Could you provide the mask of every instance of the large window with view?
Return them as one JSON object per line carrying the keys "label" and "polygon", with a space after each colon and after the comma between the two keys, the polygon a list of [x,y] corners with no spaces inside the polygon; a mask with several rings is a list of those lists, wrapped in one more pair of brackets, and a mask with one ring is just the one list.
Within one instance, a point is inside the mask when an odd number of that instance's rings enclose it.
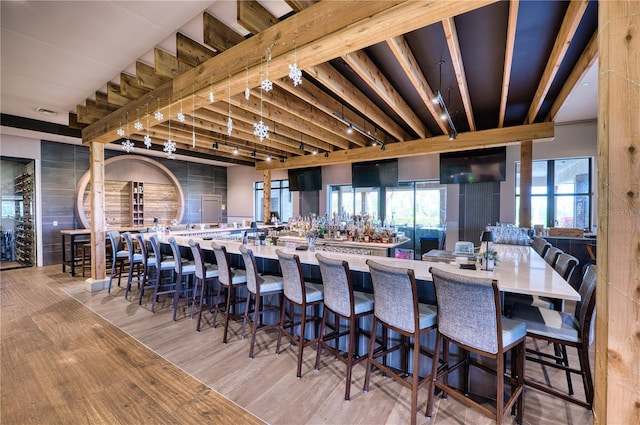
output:
{"label": "large window with view", "polygon": [[330,186],[329,211],[331,215],[336,214],[344,219],[349,219],[355,215],[368,215],[373,218],[379,219],[388,224],[393,223],[397,229],[411,239],[416,259],[421,252],[421,241],[426,239],[440,241],[444,234],[446,211],[446,185],[441,185],[437,182],[425,181],[401,182],[397,187],[375,188],[354,188],[350,185]]}
{"label": "large window with view", "polygon": [[[569,158],[565,159],[541,160],[533,161],[532,167],[531,224],[549,227],[566,227],[590,230],[593,194],[592,185],[592,173],[593,163],[592,158]],[[516,162],[516,199],[515,206],[517,219],[520,203],[520,162]]]}
{"label": "large window with view", "polygon": [[[293,208],[291,192],[289,190],[288,180],[275,180],[271,182],[271,212],[276,213],[280,222],[286,222],[293,216]],[[255,205],[255,211],[254,215],[257,221],[264,221],[263,211],[264,199],[264,182],[256,182],[254,187]]]}

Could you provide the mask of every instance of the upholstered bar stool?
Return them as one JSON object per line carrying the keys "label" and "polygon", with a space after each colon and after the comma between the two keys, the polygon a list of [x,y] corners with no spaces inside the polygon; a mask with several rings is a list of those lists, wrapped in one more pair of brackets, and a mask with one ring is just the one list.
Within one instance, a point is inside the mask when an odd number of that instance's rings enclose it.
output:
{"label": "upholstered bar stool", "polygon": [[107,233],[107,236],[110,242],[112,254],[111,267],[111,272],[108,287],[108,293],[111,292],[113,277],[118,277],[118,286],[120,286],[122,274],[124,270],[125,263],[127,262],[129,255],[128,250],[125,250],[122,241],[122,237],[118,231],[112,231]]}
{"label": "upholstered bar stool", "polygon": [[[216,244],[214,241],[211,245],[214,252],[218,268],[218,280],[219,284],[217,298],[220,299],[221,291],[223,287],[227,290],[225,311],[223,312],[225,322],[224,329],[223,343],[227,343],[227,339],[230,317],[239,318],[244,316],[237,312],[237,306],[246,300],[238,298],[237,289],[242,286],[246,286],[247,278],[245,270],[232,269],[230,265],[229,256],[225,246]],[[214,308],[213,326],[216,326],[217,315],[221,310],[218,304]],[[233,307],[234,313],[231,312]]]}
{"label": "upholstered bar stool", "polygon": [[138,287],[140,290],[140,284],[144,277],[144,263],[143,254],[137,251],[134,244],[132,236],[130,232],[124,232],[123,237],[127,246],[129,267],[127,280],[127,284],[125,292],[125,299],[128,299],[129,292],[130,292],[133,279],[136,278]]}
{"label": "upholstered bar stool", "polygon": [[[595,265],[589,265],[583,277],[579,290],[581,300],[576,305],[574,314],[527,305],[516,304],[513,309],[512,314],[515,319],[524,321],[527,325],[527,336],[533,339],[546,341],[554,344],[554,348],[558,345],[562,348],[554,354],[531,348],[527,348],[527,361],[558,369],[565,371],[567,382],[567,393],[560,391],[557,385],[547,382],[536,381],[529,379],[525,380],[526,385],[589,409],[593,407],[594,387],[589,358],[589,348],[593,341],[594,337],[592,329],[595,317],[595,295],[597,274]],[[582,377],[585,394],[585,400],[575,398],[570,374],[576,374]],[[567,346],[577,349],[580,369],[570,367],[566,350]]]}
{"label": "upholstered bar stool", "polygon": [[[420,338],[436,328],[436,310],[435,306],[418,302],[418,296],[417,287],[413,269],[391,267],[369,259],[366,263],[369,267],[374,293],[374,312],[365,378],[364,391],[368,393],[372,367],[376,368],[411,390],[410,415],[412,425],[416,423],[418,390],[431,382],[431,375],[420,377],[420,354],[431,355],[420,346]],[[383,336],[390,330],[397,332],[401,337],[400,342],[390,347],[386,346],[376,350],[376,337],[378,323],[382,326]],[[384,360],[386,356],[398,350],[401,352],[402,372],[387,366]],[[413,371],[409,374],[408,359],[410,351],[410,339],[413,339],[412,362]],[[437,351],[433,354],[432,361],[437,367],[438,363]]]}
{"label": "upholstered bar stool", "polygon": [[148,241],[144,237],[144,233],[136,233],[134,236],[138,244],[142,258],[142,262],[143,266],[142,269],[141,286],[144,286],[148,281],[149,269],[155,266],[155,255],[149,253],[148,245]]}
{"label": "upholstered bar stool", "polygon": [[[524,404],[524,358],[527,327],[524,322],[502,317],[498,282],[494,279],[464,276],[431,267],[430,271],[434,284],[438,311],[437,315],[438,325],[436,340],[436,353],[443,344],[443,357],[444,367],[438,373],[436,361],[432,366],[433,378],[427,406],[427,416],[431,416],[436,386],[443,391],[443,396],[450,395],[460,401],[469,405],[495,420],[498,425],[502,423],[504,414],[516,404],[516,423],[522,423]],[[497,382],[495,411],[469,397],[468,378],[469,365],[485,372],[493,374]],[[464,388],[460,390],[448,385],[448,376],[461,368],[464,370]],[[449,365],[449,346],[452,342],[463,351],[462,359],[453,365]],[[496,361],[495,370],[489,368],[486,364],[471,356],[471,353]],[[505,377],[505,354],[511,352],[511,377]],[[511,389],[511,395],[505,402],[504,397],[505,378]]]}
{"label": "upholstered bar stool", "polygon": [[[283,335],[298,347],[297,371],[296,376],[301,378],[302,361],[304,348],[318,342],[319,307],[323,300],[323,285],[305,281],[300,261],[298,255],[287,253],[277,248],[276,252],[284,278],[284,297],[281,308],[279,331],[276,354],[280,354],[281,339]],[[305,341],[305,330],[307,322],[316,322],[315,338]],[[295,307],[299,307],[301,311],[300,321],[295,321]],[[285,321],[287,303],[291,306],[289,320]],[[306,310],[310,307],[314,309],[314,314],[308,316]],[[299,335],[295,334],[295,327],[299,327]]]}
{"label": "upholstered bar stool", "polygon": [[[345,400],[350,400],[350,391],[352,371],[354,366],[368,359],[366,355],[360,356],[355,352],[357,339],[360,333],[360,319],[373,314],[374,302],[373,294],[353,290],[348,262],[342,260],[330,258],[316,253],[322,277],[324,292],[324,303],[316,361],[316,369],[320,369],[320,358],[322,349],[324,348],[346,364],[346,377]],[[329,333],[325,333],[326,320],[330,311],[336,316],[336,329]],[[340,337],[348,337],[345,357],[339,348]],[[345,319],[347,323],[347,331],[340,331],[340,319]],[[334,347],[328,343],[333,340]]]}
{"label": "upholstered bar stool", "polygon": [[563,250],[553,246],[551,246],[546,252],[543,258],[551,267],[555,267],[555,264],[559,255],[563,253]]}
{"label": "upholstered bar stool", "polygon": [[173,321],[176,321],[177,312],[179,307],[180,300],[184,299],[185,303],[194,302],[194,287],[190,285],[190,277],[194,277],[196,266],[193,261],[188,261],[182,257],[179,247],[175,238],[171,237],[169,241],[174,261],[174,276],[176,288],[174,293],[173,316]]}
{"label": "upholstered bar stool", "polygon": [[533,239],[532,243],[532,247],[540,257],[544,258],[545,255],[547,251],[551,246],[549,242],[542,238],[536,235]]}
{"label": "upholstered bar stool", "polygon": [[[203,309],[206,302],[210,303],[212,298],[210,296],[213,292],[213,286],[219,274],[217,265],[209,264],[205,264],[204,258],[199,243],[189,239],[189,244],[194,259],[195,267],[195,278],[193,294],[194,300],[199,298],[198,315],[196,330],[199,332],[201,328],[201,322]],[[191,317],[193,317],[193,303],[192,305]]]}
{"label": "upholstered bar stool", "polygon": [[[154,260],[151,264],[152,264],[155,271],[154,279],[147,281],[148,285],[142,285],[141,288],[139,300],[139,305],[141,305],[146,288],[153,289],[153,294],[151,312],[154,314],[158,296],[168,294],[173,296],[176,289],[175,281],[173,280],[172,276],[175,265],[173,257],[163,258],[157,235],[152,235],[149,239],[149,244],[152,248]],[[163,278],[162,272],[169,272],[168,275]]]}
{"label": "upholstered bar stool", "polygon": [[[259,330],[266,330],[280,326],[277,320],[270,324],[264,324],[264,316],[270,311],[279,311],[279,307],[282,303],[283,287],[283,279],[281,276],[269,275],[259,275],[255,258],[252,250],[243,245],[239,248],[244,261],[247,279],[247,288],[248,292],[242,331],[242,337],[244,338],[246,324],[250,325],[251,339],[249,357],[254,359],[254,351],[256,332]],[[263,298],[272,297],[276,295],[279,299],[278,307],[275,310],[266,308]],[[253,309],[249,308],[253,300]]]}

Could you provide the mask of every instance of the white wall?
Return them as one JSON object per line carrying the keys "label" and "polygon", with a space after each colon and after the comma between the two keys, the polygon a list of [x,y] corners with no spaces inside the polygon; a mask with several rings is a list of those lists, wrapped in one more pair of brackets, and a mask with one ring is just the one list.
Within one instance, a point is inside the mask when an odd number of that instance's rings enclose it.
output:
{"label": "white wall", "polygon": [[[552,141],[534,142],[533,149],[533,159],[570,158],[575,157],[596,156],[597,146],[597,122],[591,121],[582,123],[558,124],[555,128],[555,136]],[[253,185],[255,181],[262,181],[262,173],[250,167],[236,166],[228,168],[228,217],[241,217],[245,219],[253,219],[254,210]],[[439,155],[435,155],[421,155],[399,159],[399,181],[428,180],[439,180]],[[515,222],[515,161],[519,161],[520,151],[519,145],[507,146],[507,180],[500,183],[501,194],[500,222]],[[343,164],[323,167],[323,189],[320,193],[320,214],[328,210],[327,187],[331,185],[349,184],[351,180],[351,164]],[[447,185],[447,240],[454,244],[458,237],[459,209],[459,184]],[[287,170],[272,171],[272,180],[287,179]],[[294,191],[294,215],[298,203]],[[592,217],[595,223],[597,219],[594,210]],[[596,186],[594,180],[594,191]]]}
{"label": "white wall", "polygon": [[34,159],[41,159],[41,151],[40,147],[41,141],[38,139],[28,138],[20,136],[11,135],[3,133],[4,134],[0,134],[0,156]]}

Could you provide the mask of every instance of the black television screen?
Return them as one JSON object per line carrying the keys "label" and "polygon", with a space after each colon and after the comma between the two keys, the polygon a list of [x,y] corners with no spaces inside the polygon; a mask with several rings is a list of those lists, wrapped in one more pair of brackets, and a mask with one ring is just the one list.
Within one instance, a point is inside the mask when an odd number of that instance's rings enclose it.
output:
{"label": "black television screen", "polygon": [[398,163],[397,159],[373,161],[368,162],[352,163],[352,187],[356,188],[365,187],[396,187],[398,184]]}
{"label": "black television screen", "polygon": [[506,147],[472,150],[457,152],[444,153],[440,154],[440,184],[461,183],[474,183],[481,182],[502,181],[506,180]]}
{"label": "black television screen", "polygon": [[312,167],[314,168],[292,169],[288,169],[289,191],[314,191],[322,189],[322,176],[321,167]]}

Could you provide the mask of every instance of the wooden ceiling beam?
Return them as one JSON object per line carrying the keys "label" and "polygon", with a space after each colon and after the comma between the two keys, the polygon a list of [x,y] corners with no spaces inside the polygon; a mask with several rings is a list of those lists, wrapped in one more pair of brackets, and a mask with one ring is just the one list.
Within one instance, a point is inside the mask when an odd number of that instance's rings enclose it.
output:
{"label": "wooden ceiling beam", "polygon": [[475,121],[472,108],[470,95],[460,47],[454,20],[453,16],[442,21],[442,23],[454,69],[459,90],[471,132],[476,130]]}
{"label": "wooden ceiling beam", "polygon": [[83,129],[83,143],[101,142],[107,143],[118,138],[116,131],[130,113],[142,107],[151,99],[168,98],[174,106],[180,103],[180,95],[182,88],[190,86],[196,94],[194,109],[209,103],[205,94],[211,88],[217,96],[226,96],[230,85],[232,93],[241,93],[248,81],[251,87],[258,86],[262,76],[260,60],[271,46],[270,79],[286,77],[294,47],[296,48],[298,67],[304,69],[322,63],[351,51],[355,51],[387,39],[481,7],[496,1],[490,0],[447,2],[432,2],[396,1],[374,2],[362,0],[350,2],[349,13],[345,13],[343,2],[320,2],[265,30],[257,36],[247,39],[233,48],[219,54],[199,66],[176,77],[167,87],[163,85],[151,93],[124,106],[103,119]]}
{"label": "wooden ceiling beam", "polygon": [[397,158],[446,152],[459,151],[508,145],[525,140],[548,139],[554,137],[554,122],[549,122],[540,123],[496,129],[459,133],[455,140],[450,140],[448,135],[437,136],[427,139],[420,139],[398,143],[387,144],[384,152],[378,147],[365,147],[339,151],[330,153],[327,157],[323,155],[317,155],[312,158],[306,157],[296,157],[287,159],[285,163],[273,162],[262,162],[256,163],[256,170],[301,168],[312,166],[322,166],[374,160]]}
{"label": "wooden ceiling beam", "polygon": [[555,120],[556,115],[572,91],[588,70],[597,58],[598,48],[598,33],[596,30],[571,72],[551,107],[547,120]]}
{"label": "wooden ceiling beam", "polygon": [[236,2],[237,6],[237,22],[253,34],[257,34],[270,27],[278,23],[278,19],[274,16],[256,0],[244,0]]}
{"label": "wooden ceiling beam", "polygon": [[[281,135],[275,134],[266,139],[261,142],[253,135],[253,122],[243,120],[239,115],[233,115],[233,125],[232,138],[258,142],[267,147],[279,150],[281,155],[288,156],[288,154],[300,154],[298,147],[299,144],[286,138]],[[217,111],[203,108],[203,109],[196,111],[193,115],[197,118],[202,121],[201,127],[205,127],[208,120],[210,124],[210,129],[221,134],[222,139],[227,136],[227,116],[222,115]]]}
{"label": "wooden ceiling beam", "polygon": [[170,79],[168,77],[162,76],[156,73],[154,67],[146,64],[140,61],[136,61],[136,77],[140,86],[149,89],[154,90],[164,83]]}
{"label": "wooden ceiling beam", "polygon": [[[179,60],[178,58],[163,50],[156,47],[154,50],[154,71],[159,75],[173,79],[183,74],[187,71],[194,68]],[[187,87],[186,82],[180,87]]]}
{"label": "wooden ceiling beam", "polygon": [[204,43],[219,52],[227,50],[244,41],[244,37],[210,14],[206,10],[203,14],[203,35]]}
{"label": "wooden ceiling beam", "polygon": [[403,36],[397,36],[386,41],[389,47],[397,60],[425,105],[444,134],[448,134],[448,128],[440,117],[440,111],[436,110],[433,100],[435,96],[425,77],[420,68],[416,59]]}
{"label": "wooden ceiling beam", "polygon": [[302,120],[303,122],[307,122],[331,133],[333,137],[325,140],[341,149],[348,149],[351,142],[359,146],[365,146],[366,144],[364,136],[356,132],[352,132],[351,137],[347,137],[343,124],[338,125],[334,117],[328,115],[296,97],[289,95],[288,92],[275,88],[273,90],[262,94],[262,98],[265,103],[275,106]]}
{"label": "wooden ceiling beam", "polygon": [[292,8],[294,12],[299,12],[305,9],[318,2],[320,0],[285,0],[286,3]]}
{"label": "wooden ceiling beam", "polygon": [[113,111],[112,110],[99,107],[96,101],[89,99],[85,99],[85,105],[78,105],[76,109],[78,118],[78,122],[85,124],[91,124],[103,118]]}
{"label": "wooden ceiling beam", "polygon": [[96,106],[100,109],[105,110],[109,110],[107,111],[112,112],[118,109],[120,107],[117,105],[115,105],[108,102],[108,94],[104,92],[97,91],[95,94],[95,98]]}
{"label": "wooden ceiling beam", "polygon": [[117,105],[121,107],[127,105],[131,99],[130,99],[120,94],[120,86],[116,84],[111,82],[107,82],[107,93],[108,103]]}
{"label": "wooden ceiling beam", "polygon": [[537,89],[535,93],[527,115],[527,123],[533,123],[543,103],[557,73],[565,57],[571,42],[583,17],[589,2],[588,0],[572,0],[569,5],[559,32],[557,36],[550,56]]}
{"label": "wooden ceiling beam", "polygon": [[176,35],[176,45],[177,59],[181,62],[193,67],[198,66],[215,56],[216,52],[206,47],[182,34],[178,32]]}
{"label": "wooden ceiling beam", "polygon": [[[331,113],[336,113],[342,115],[348,120],[352,122],[359,122],[362,118],[348,109],[343,111],[344,104],[349,105],[367,117],[376,125],[385,131],[398,141],[406,140],[410,137],[405,131],[349,81],[328,63],[325,63],[304,69],[307,73],[341,99],[344,103],[337,103],[335,110]],[[306,86],[303,90],[307,90]]]}
{"label": "wooden ceiling beam", "polygon": [[139,83],[137,78],[123,73],[120,73],[120,94],[125,97],[133,100],[138,98],[150,92],[151,90],[141,87]]}
{"label": "wooden ceiling beam", "polygon": [[401,118],[420,138],[424,138],[428,136],[428,132],[425,126],[388,80],[371,60],[363,50],[352,52],[342,56],[343,59],[360,78]]}
{"label": "wooden ceiling beam", "polygon": [[510,0],[509,7],[508,25],[507,29],[505,53],[505,58],[503,72],[501,98],[498,127],[503,127],[508,97],[515,42],[515,37],[517,26],[517,22],[519,6],[519,0]]}

